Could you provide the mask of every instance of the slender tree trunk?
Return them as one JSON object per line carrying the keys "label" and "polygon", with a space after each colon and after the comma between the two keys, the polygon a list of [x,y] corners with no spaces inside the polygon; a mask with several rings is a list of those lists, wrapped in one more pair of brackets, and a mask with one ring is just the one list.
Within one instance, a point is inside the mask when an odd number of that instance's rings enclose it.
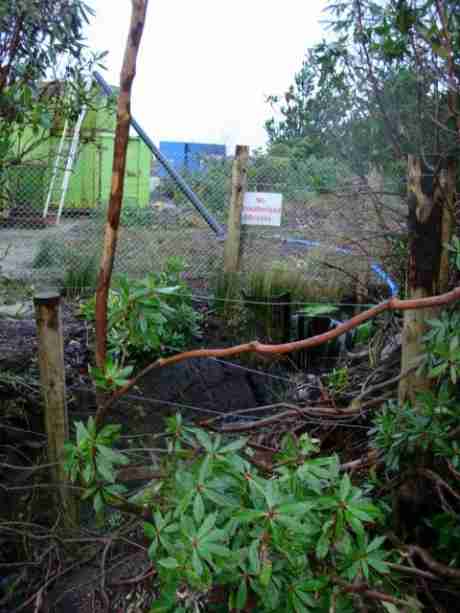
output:
{"label": "slender tree trunk", "polygon": [[113,168],[111,190],[107,219],[105,229],[104,243],[96,294],[96,363],[99,368],[104,368],[106,361],[107,339],[107,302],[116,250],[125,176],[126,157],[131,119],[131,91],[136,69],[136,63],[145,21],[148,0],[132,0],[132,14],[121,74],[117,113],[117,123],[115,135]]}
{"label": "slender tree trunk", "polygon": [[[423,298],[447,291],[449,276],[449,260],[446,246],[453,234],[455,219],[454,211],[455,199],[455,163],[451,160],[445,161],[438,158],[430,158],[429,163],[420,158],[409,155],[408,164],[408,199],[409,255],[408,278],[408,298],[413,299]],[[428,328],[427,321],[437,316],[438,309],[422,309],[405,312],[402,342],[401,372],[406,371],[418,363],[423,353],[423,337]],[[401,380],[399,388],[399,399],[401,403],[408,401],[414,403],[417,392],[430,388],[430,379],[415,372]]]}

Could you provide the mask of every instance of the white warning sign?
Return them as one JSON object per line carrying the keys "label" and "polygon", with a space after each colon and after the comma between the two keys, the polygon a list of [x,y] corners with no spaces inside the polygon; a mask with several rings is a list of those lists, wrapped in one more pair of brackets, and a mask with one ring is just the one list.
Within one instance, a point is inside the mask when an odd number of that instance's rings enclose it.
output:
{"label": "white warning sign", "polygon": [[245,195],[242,212],[242,225],[254,225],[277,226],[281,226],[282,204],[282,194],[274,193],[269,193],[247,192]]}

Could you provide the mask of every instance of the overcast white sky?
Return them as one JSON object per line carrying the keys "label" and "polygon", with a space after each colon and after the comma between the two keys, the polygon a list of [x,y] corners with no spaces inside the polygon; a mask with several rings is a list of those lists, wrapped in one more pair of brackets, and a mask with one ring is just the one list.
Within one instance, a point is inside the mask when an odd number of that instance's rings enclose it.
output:
{"label": "overcast white sky", "polygon": [[[293,76],[300,66],[307,48],[320,40],[324,33],[319,22],[327,0],[150,0],[133,94],[133,114],[155,142],[166,140],[225,143],[229,154],[237,143],[255,147],[263,145],[266,139],[263,123],[270,115],[270,106],[264,102],[267,95],[284,92],[293,80]],[[106,79],[118,85],[130,14],[131,1],[127,0],[90,0],[97,13],[88,31],[88,42],[94,50],[108,50],[109,54],[105,61],[108,71]]]}

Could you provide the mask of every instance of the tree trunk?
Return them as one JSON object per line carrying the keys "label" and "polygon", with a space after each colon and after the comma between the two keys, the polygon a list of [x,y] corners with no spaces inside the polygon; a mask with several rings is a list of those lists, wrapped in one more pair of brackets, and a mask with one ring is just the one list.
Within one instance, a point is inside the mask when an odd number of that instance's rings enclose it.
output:
{"label": "tree trunk", "polygon": [[104,239],[104,243],[96,294],[96,363],[99,369],[105,368],[107,341],[107,301],[115,256],[123,195],[126,161],[126,157],[131,119],[131,91],[136,69],[136,62],[144,26],[148,0],[132,0],[132,13],[129,32],[120,79],[120,90],[118,98],[117,121],[115,136],[111,191]]}
{"label": "tree trunk", "polygon": [[[455,219],[454,211],[455,201],[455,161],[431,157],[429,161],[413,156],[408,157],[408,223],[409,237],[408,298],[413,299],[423,298],[444,292],[448,289],[449,273],[449,260],[446,246],[453,234]],[[427,321],[438,315],[438,309],[405,310],[402,343],[401,372],[417,366],[424,351],[423,344],[423,337],[428,328]],[[430,388],[430,381],[426,376],[418,374],[414,371],[400,381],[399,396],[400,404],[409,401],[414,404],[417,392]]]}

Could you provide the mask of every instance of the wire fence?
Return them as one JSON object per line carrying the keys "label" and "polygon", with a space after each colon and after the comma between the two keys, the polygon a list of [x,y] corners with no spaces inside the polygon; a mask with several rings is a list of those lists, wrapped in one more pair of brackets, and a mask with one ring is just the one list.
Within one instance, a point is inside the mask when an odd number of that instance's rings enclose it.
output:
{"label": "wire fence", "polygon": [[[404,208],[398,195],[399,186],[379,186],[386,200],[394,214],[384,220],[369,185],[359,181],[334,161],[311,158],[302,161],[258,155],[250,159],[248,171],[248,192],[280,193],[283,201],[280,226],[246,225],[242,226],[240,268],[247,294],[253,292],[254,274],[270,272],[296,288],[302,285],[322,286],[329,298],[339,298],[356,287],[357,279],[364,283],[383,283],[371,266],[376,263],[383,268],[389,255],[388,234],[398,235],[404,218]],[[36,284],[51,283],[66,286],[91,286],[94,282],[103,240],[103,232],[110,191],[113,133],[102,129],[82,134],[67,190],[63,189],[65,164],[57,164],[57,150],[60,140],[57,136],[48,148],[42,148],[42,155],[4,170],[0,190],[0,273],[9,277],[28,280]],[[172,178],[145,151],[140,139],[132,138],[129,145],[124,199],[115,267],[115,272],[139,277],[162,268],[169,257],[181,257],[186,265],[186,279],[208,296],[222,271],[225,240],[214,231]],[[231,184],[232,159],[202,159],[195,170],[180,169],[180,174],[214,219],[224,228],[228,220]]]}

